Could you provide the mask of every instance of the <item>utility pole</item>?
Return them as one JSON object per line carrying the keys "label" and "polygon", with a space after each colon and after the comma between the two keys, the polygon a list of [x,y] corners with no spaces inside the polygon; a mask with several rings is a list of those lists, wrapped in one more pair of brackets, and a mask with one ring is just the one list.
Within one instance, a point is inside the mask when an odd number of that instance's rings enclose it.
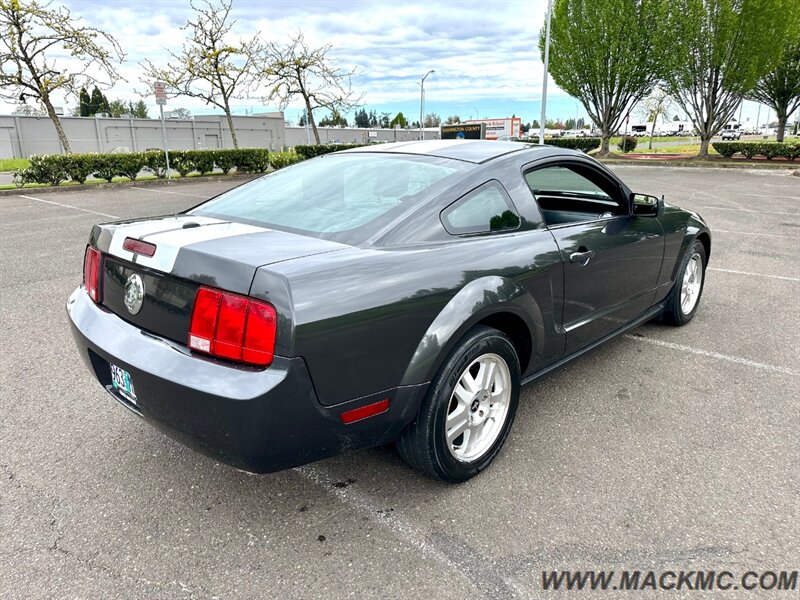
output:
{"label": "utility pole", "polygon": [[544,139],[546,112],[547,86],[549,63],[550,28],[552,8],[552,0],[548,0],[548,6],[546,20],[545,50],[544,63],[544,68],[542,92],[542,101],[540,127],[539,145],[544,145]]}
{"label": "utility pole", "polygon": [[420,83],[421,87],[420,104],[420,120],[419,122],[420,140],[424,140],[424,132],[423,128],[424,124],[424,81],[430,74],[435,73],[435,70],[429,70],[422,78]]}

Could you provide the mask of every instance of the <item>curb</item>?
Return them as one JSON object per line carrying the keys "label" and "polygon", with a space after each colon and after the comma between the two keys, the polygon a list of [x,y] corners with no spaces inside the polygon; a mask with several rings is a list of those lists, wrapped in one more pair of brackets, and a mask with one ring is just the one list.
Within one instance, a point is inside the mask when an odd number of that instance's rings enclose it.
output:
{"label": "curb", "polygon": [[145,180],[147,181],[131,181],[94,184],[24,188],[0,189],[0,197],[9,196],[16,196],[28,194],[46,194],[50,193],[95,190],[104,190],[134,187],[155,187],[180,186],[185,184],[206,182],[237,181],[245,182],[261,176],[263,174],[243,173],[238,174],[234,173],[227,175],[212,175],[198,176],[187,178]]}
{"label": "curb", "polygon": [[746,163],[728,162],[709,162],[693,161],[689,159],[676,160],[666,159],[605,159],[594,157],[600,162],[607,165],[616,165],[658,167],[681,167],[692,168],[721,169],[768,170],[777,171],[786,170],[793,171],[793,174],[800,176],[800,164],[788,162],[786,163],[760,163],[755,161]]}

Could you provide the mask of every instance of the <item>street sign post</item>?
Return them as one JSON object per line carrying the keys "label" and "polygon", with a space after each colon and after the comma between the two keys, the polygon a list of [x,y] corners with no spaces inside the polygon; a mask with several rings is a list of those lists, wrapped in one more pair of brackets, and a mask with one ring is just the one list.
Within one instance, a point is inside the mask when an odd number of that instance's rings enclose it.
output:
{"label": "street sign post", "polygon": [[170,168],[168,148],[166,130],[164,118],[164,106],[166,103],[166,88],[164,82],[156,81],[153,86],[156,102],[159,106],[162,129],[162,134],[164,147],[166,167],[166,175],[169,180],[170,178]]}

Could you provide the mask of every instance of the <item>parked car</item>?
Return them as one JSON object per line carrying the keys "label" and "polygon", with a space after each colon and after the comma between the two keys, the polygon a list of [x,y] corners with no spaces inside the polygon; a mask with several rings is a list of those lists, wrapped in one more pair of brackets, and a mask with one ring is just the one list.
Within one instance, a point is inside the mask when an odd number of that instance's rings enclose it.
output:
{"label": "parked car", "polygon": [[496,141],[520,141],[521,137],[514,135],[501,135],[503,136],[498,136]]}
{"label": "parked car", "polygon": [[730,140],[739,140],[741,136],[741,130],[737,129],[726,129],[721,132],[721,137],[723,141]]}
{"label": "parked car", "polygon": [[674,325],[689,323],[697,312],[712,244],[709,229],[701,217],[650,195],[635,193],[603,165],[579,151],[509,142],[447,140],[370,146],[329,154],[271,173],[178,214],[95,225],[86,246],[83,284],[68,298],[67,311],[80,356],[101,385],[121,404],[171,436],[215,458],[251,472],[276,471],[360,448],[394,443],[402,457],[416,469],[447,482],[465,481],[487,467],[500,451],[514,422],[521,386],[629,329],[656,317]]}

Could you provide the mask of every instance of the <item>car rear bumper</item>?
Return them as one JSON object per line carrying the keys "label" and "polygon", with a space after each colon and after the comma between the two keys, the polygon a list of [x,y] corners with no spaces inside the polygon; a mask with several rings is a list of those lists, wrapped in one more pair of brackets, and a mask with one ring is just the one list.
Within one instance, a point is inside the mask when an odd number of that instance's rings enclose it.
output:
{"label": "car rear bumper", "polygon": [[[185,347],[141,330],[92,302],[83,288],[79,288],[68,298],[67,309],[73,335],[84,363],[113,397],[175,439],[213,458],[250,472],[271,472],[311,462],[351,450],[390,443],[413,418],[426,385],[405,386],[327,408],[318,402],[310,376],[302,358],[277,357],[269,368],[261,370],[239,366],[194,354]],[[110,362],[128,371],[136,391],[136,406],[122,397],[111,387]],[[387,412],[347,425],[341,422],[342,412],[385,399],[391,399]]]}

